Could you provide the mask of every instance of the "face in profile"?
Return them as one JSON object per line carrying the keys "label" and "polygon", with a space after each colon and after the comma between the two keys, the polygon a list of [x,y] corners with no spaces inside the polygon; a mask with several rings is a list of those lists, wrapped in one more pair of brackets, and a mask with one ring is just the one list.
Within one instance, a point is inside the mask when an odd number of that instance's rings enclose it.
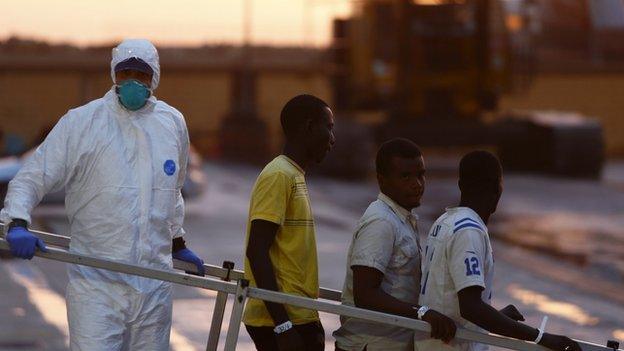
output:
{"label": "face in profile", "polygon": [[386,174],[377,176],[382,192],[391,198],[401,206],[409,210],[419,206],[425,189],[425,166],[423,157],[404,158],[395,156],[391,158],[390,166]]}
{"label": "face in profile", "polygon": [[322,114],[313,120],[309,125],[310,144],[311,154],[312,158],[318,163],[322,162],[335,143],[335,138],[333,133],[334,121],[333,113],[330,108],[325,107]]}
{"label": "face in profile", "polygon": [[503,180],[504,179],[500,178],[497,183],[496,186],[496,191],[493,197],[491,213],[492,214],[496,212],[503,190]]}

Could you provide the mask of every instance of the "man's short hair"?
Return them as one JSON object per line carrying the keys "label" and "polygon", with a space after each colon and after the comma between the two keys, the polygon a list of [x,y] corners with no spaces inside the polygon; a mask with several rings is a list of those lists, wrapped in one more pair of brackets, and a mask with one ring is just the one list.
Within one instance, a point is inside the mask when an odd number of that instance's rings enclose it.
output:
{"label": "man's short hair", "polygon": [[418,145],[410,140],[403,138],[394,138],[381,144],[377,152],[376,159],[376,170],[377,174],[384,175],[388,174],[391,166],[391,161],[393,157],[408,158],[417,158],[423,155]]}
{"label": "man's short hair", "polygon": [[323,114],[325,109],[329,108],[328,104],[321,99],[312,95],[306,94],[301,94],[290,99],[283,108],[280,115],[280,120],[283,131],[287,137],[293,135],[294,131],[309,119],[317,117]]}
{"label": "man's short hair", "polygon": [[460,181],[464,186],[473,187],[480,187],[491,184],[497,184],[502,177],[502,170],[501,163],[495,155],[487,151],[479,150],[477,151],[473,151],[467,154],[461,159],[459,167],[459,177]]}

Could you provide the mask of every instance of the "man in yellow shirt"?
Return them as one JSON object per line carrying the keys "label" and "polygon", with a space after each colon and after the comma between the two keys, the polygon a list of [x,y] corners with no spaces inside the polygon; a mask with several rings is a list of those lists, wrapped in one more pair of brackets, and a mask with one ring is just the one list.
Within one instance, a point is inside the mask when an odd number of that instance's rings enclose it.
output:
{"label": "man in yellow shirt", "polygon": [[[247,235],[247,243],[245,265],[245,275],[252,286],[317,299],[319,290],[317,257],[314,224],[305,179],[305,171],[311,164],[321,162],[334,143],[333,127],[334,123],[332,111],[324,101],[311,95],[299,95],[288,101],[282,110],[280,118],[286,141],[283,153],[267,164],[257,179],[251,195]],[[324,350],[324,331],[316,311],[254,299],[250,299],[245,309],[243,321],[258,351],[285,351]]]}

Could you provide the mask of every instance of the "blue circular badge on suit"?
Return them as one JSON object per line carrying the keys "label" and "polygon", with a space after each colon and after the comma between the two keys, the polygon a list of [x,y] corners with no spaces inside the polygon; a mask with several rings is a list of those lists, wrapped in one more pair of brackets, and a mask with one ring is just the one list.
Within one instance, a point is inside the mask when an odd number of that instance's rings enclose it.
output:
{"label": "blue circular badge on suit", "polygon": [[176,163],[172,160],[166,160],[163,166],[164,170],[165,173],[169,176],[173,175],[175,173],[176,169]]}

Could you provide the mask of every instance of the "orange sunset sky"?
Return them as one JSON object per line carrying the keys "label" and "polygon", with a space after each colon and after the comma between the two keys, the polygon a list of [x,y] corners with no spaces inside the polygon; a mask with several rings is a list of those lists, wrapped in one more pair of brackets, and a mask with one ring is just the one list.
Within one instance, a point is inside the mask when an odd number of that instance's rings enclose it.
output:
{"label": "orange sunset sky", "polygon": [[344,16],[350,13],[352,0],[127,0],[0,0],[0,41],[12,36],[50,41],[56,43],[64,42],[83,46],[91,44],[108,43],[131,37],[143,37],[162,45],[199,45],[207,43],[241,43],[243,36],[244,5],[246,1],[251,4],[251,40],[257,44],[300,45],[327,45],[331,35],[331,20],[337,16]]}

